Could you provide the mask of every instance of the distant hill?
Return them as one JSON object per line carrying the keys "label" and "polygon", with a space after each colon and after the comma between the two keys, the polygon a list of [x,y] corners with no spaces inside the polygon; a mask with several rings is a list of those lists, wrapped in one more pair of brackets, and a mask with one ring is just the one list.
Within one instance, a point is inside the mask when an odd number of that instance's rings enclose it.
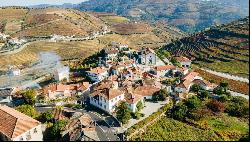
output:
{"label": "distant hill", "polygon": [[94,31],[100,31],[105,24],[98,18],[90,14],[71,9],[49,8],[30,9],[28,8],[14,8],[8,7],[10,8],[0,8],[0,18],[1,28],[4,33],[9,34],[14,37],[33,37],[46,36],[55,34],[62,35],[68,35],[83,36],[88,34]]}
{"label": "distant hill", "polygon": [[192,36],[185,37],[172,43],[167,45],[160,50],[165,50],[169,51],[174,55],[183,55],[188,57],[192,59],[194,63],[202,67],[207,68],[218,71],[228,73],[245,77],[249,77],[249,17],[229,23],[230,24],[225,24],[218,26],[209,28],[201,32],[190,35]]}
{"label": "distant hill", "polygon": [[91,1],[84,2],[75,7],[83,11],[106,12],[115,13],[119,15],[127,17],[134,20],[144,20],[153,22],[156,21],[165,21],[169,24],[176,26],[180,29],[186,32],[193,32],[198,31],[216,24],[221,24],[230,22],[235,20],[249,15],[249,0],[89,0]]}

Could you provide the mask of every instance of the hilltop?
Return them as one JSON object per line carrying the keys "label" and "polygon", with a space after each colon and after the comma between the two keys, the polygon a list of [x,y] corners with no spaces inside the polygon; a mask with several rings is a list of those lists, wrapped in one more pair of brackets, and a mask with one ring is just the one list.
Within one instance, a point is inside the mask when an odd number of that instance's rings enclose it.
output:
{"label": "hilltop", "polygon": [[249,17],[248,17],[230,23],[214,27],[212,27],[198,33],[196,33],[188,37],[185,37],[172,43],[167,45],[160,50],[166,50],[170,51],[174,55],[183,55],[193,59],[194,63],[201,67],[208,68],[217,71],[245,77],[249,77]]}
{"label": "hilltop", "polygon": [[115,13],[119,15],[124,16],[132,20],[136,20],[140,21],[143,20],[152,22],[159,21],[165,21],[169,24],[176,26],[180,29],[186,32],[193,32],[198,31],[216,24],[221,24],[230,22],[234,20],[248,16],[249,10],[249,1],[247,0],[198,0],[92,0],[90,1],[84,2],[78,5],[76,8],[85,11],[106,12]]}
{"label": "hilltop", "polygon": [[9,7],[0,9],[0,22],[2,26],[2,32],[9,34],[13,37],[31,37],[48,36],[54,34],[71,36],[75,35],[76,36],[83,36],[88,34],[92,31],[97,31],[101,29],[105,24],[99,19],[90,14],[70,9],[48,8],[37,9],[21,8],[23,7],[17,8],[13,8]]}

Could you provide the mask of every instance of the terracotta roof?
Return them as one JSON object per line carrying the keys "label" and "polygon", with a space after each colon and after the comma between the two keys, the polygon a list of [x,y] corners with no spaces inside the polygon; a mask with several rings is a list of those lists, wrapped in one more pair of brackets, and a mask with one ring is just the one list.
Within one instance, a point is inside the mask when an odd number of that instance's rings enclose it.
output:
{"label": "terracotta roof", "polygon": [[137,86],[139,87],[135,88],[134,93],[142,96],[151,96],[156,92],[160,90],[160,89],[153,86]]}
{"label": "terracotta roof", "polygon": [[196,72],[191,72],[189,73],[181,79],[184,80],[189,80],[193,81],[195,77],[196,77],[200,74]]}
{"label": "terracotta roof", "polygon": [[120,51],[116,50],[107,50],[106,53],[109,54],[116,54]]}
{"label": "terracotta roof", "polygon": [[13,139],[22,134],[39,125],[40,125],[40,122],[14,109],[7,106],[0,106],[0,132],[7,136],[8,138]]}
{"label": "terracotta roof", "polygon": [[93,69],[89,70],[91,71],[86,71],[93,74],[98,74],[106,72],[108,69],[103,67],[97,67]]}
{"label": "terracotta roof", "polygon": [[186,57],[180,56],[182,57],[175,57],[177,61],[182,62],[191,62],[191,60]]}
{"label": "terracotta roof", "polygon": [[79,118],[81,125],[86,126],[84,127],[88,126],[88,127],[92,125],[93,124],[93,120],[91,118],[88,114],[85,114],[83,115]]}
{"label": "terracotta roof", "polygon": [[142,97],[141,95],[131,93],[127,93],[129,94],[126,94],[125,101],[128,103],[133,104],[138,102]]}
{"label": "terracotta roof", "polygon": [[110,88],[106,88],[102,90],[97,90],[90,94],[90,96],[94,97],[97,96],[102,96],[106,98],[108,100],[110,100],[114,98],[123,94],[125,92],[121,91],[123,90]]}
{"label": "terracotta roof", "polygon": [[166,70],[175,69],[177,68],[173,65],[166,65],[164,66],[159,66],[155,67],[155,70],[159,71]]}

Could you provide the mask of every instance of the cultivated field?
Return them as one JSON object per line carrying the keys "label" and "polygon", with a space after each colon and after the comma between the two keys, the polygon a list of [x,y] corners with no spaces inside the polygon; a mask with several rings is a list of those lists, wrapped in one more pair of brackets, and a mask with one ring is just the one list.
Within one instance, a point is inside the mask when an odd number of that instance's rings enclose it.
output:
{"label": "cultivated field", "polygon": [[113,26],[112,27],[111,29],[114,33],[127,35],[128,34],[140,34],[147,33],[152,31],[152,27],[151,29],[150,25],[143,23],[120,23],[122,24],[117,24]]}
{"label": "cultivated field", "polygon": [[59,42],[55,43],[47,42],[33,42],[35,43],[29,45],[24,49],[16,54],[9,55],[3,56],[0,57],[0,68],[2,69],[6,69],[6,66],[10,64],[13,65],[18,65],[22,64],[25,65],[33,62],[37,60],[38,60],[38,56],[40,52],[45,51],[53,51],[60,55],[62,59],[66,60],[68,59],[79,58],[85,58],[91,55],[96,52],[100,49],[104,47],[104,45],[99,43],[97,40],[92,40],[88,41],[70,42]]}

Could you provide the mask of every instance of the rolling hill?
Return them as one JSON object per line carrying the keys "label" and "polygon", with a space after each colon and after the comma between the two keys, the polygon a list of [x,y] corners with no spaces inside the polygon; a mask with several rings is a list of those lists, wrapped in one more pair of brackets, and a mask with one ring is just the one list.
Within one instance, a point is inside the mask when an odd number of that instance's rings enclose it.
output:
{"label": "rolling hill", "polygon": [[89,0],[91,1],[84,2],[78,5],[76,8],[85,11],[106,12],[115,13],[122,16],[125,16],[132,20],[144,20],[153,22],[158,21],[165,21],[169,24],[176,26],[180,29],[186,32],[193,32],[198,31],[211,26],[211,25],[227,23],[235,20],[249,15],[249,0]]}
{"label": "rolling hill", "polygon": [[212,27],[198,33],[192,34],[191,36],[185,37],[172,43],[167,45],[160,50],[166,50],[170,51],[174,55],[183,55],[188,57],[192,59],[194,63],[202,67],[211,69],[217,71],[245,77],[249,77],[249,17],[229,23],[230,24],[225,24],[218,26]]}

